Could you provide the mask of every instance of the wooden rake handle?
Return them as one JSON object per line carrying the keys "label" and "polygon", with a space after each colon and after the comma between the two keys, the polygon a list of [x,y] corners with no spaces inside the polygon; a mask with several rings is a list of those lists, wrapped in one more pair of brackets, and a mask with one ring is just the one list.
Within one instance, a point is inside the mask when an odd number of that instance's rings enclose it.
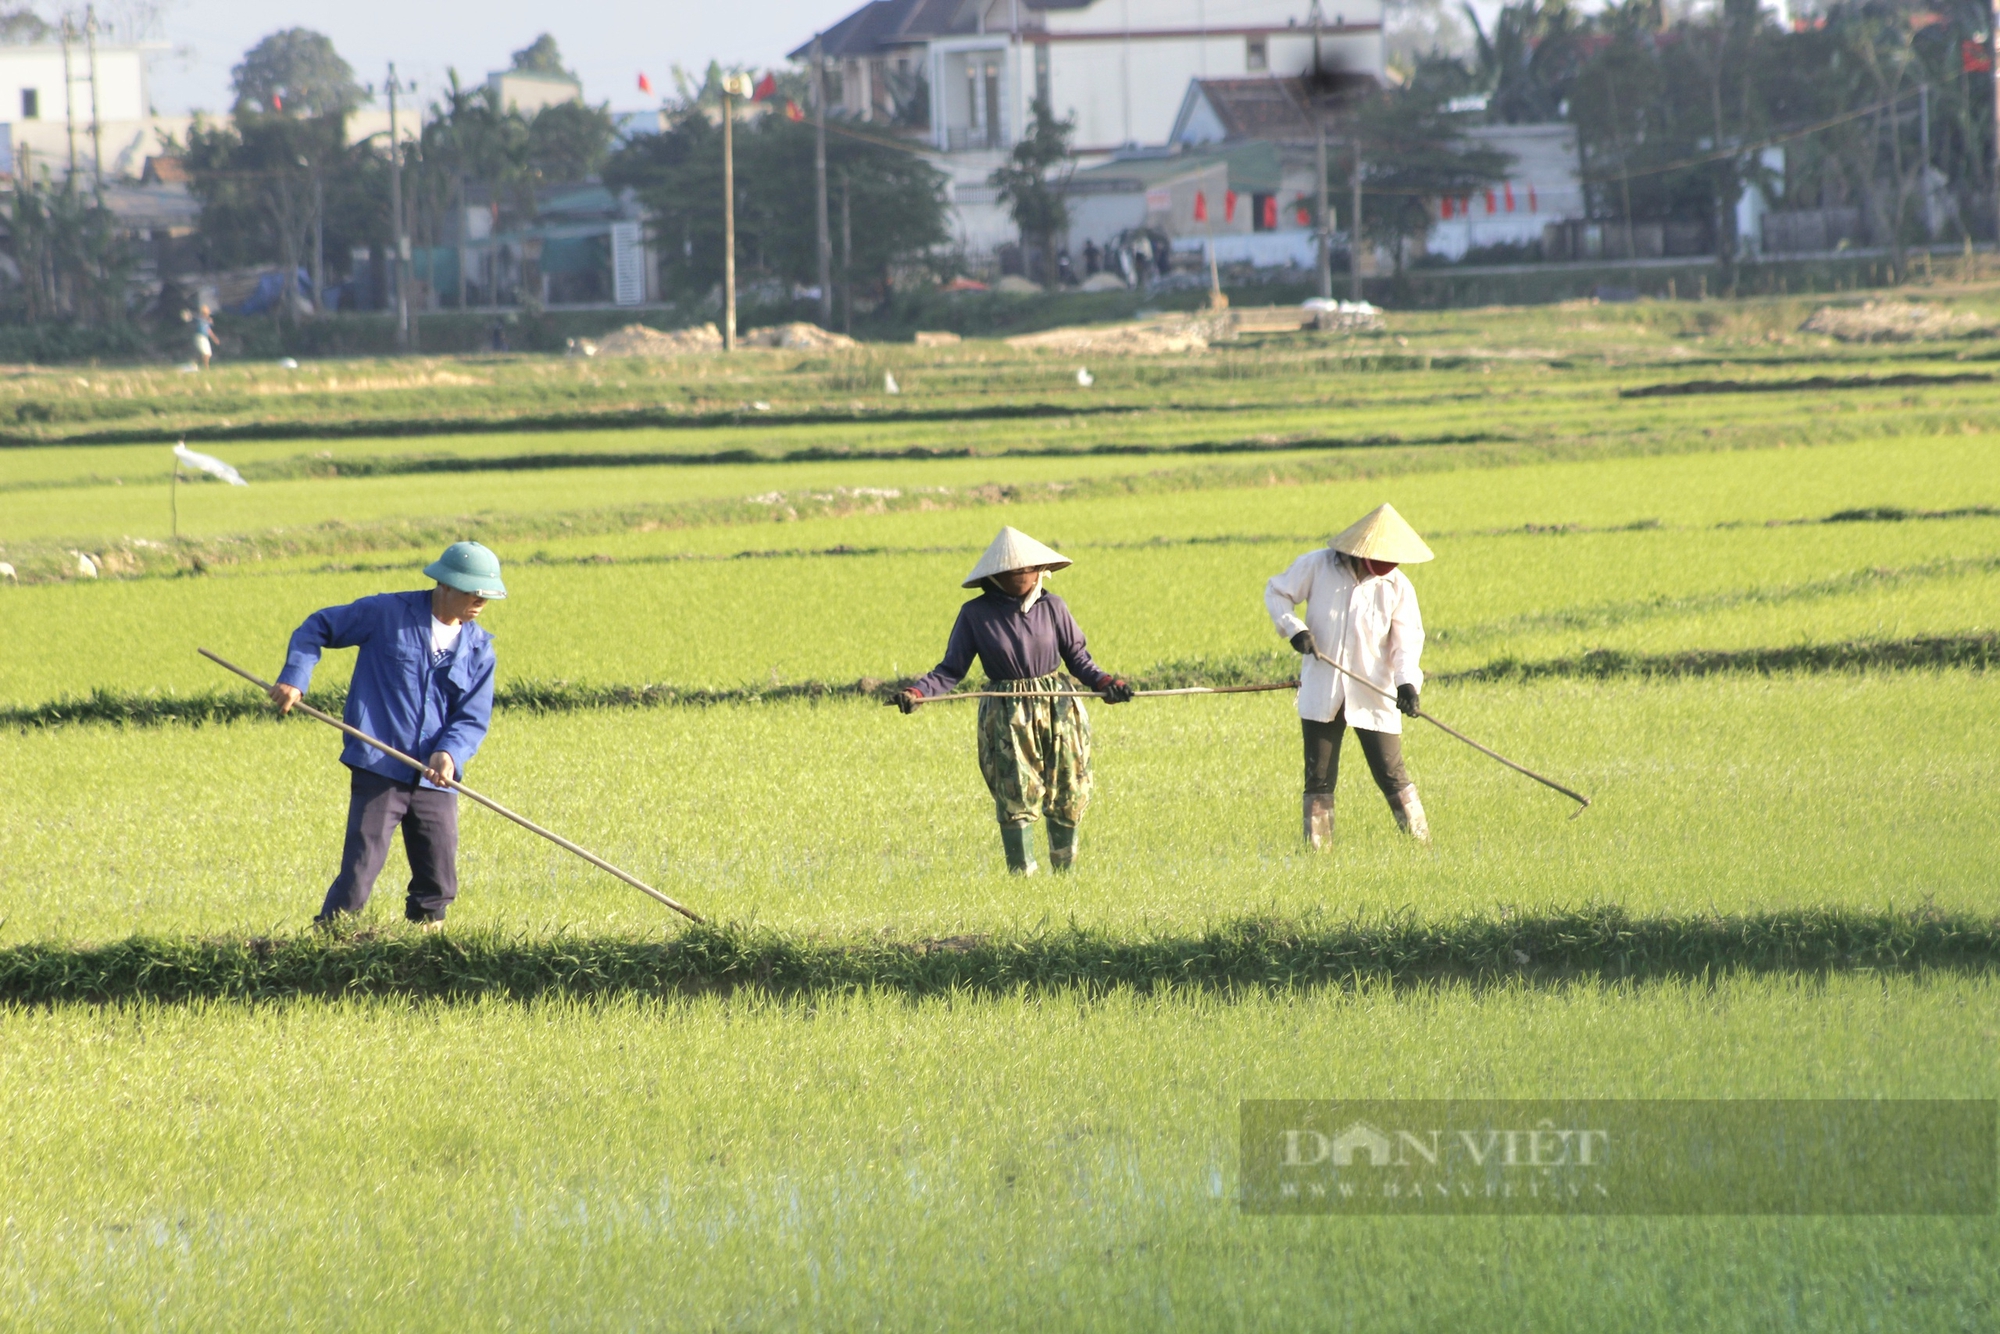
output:
{"label": "wooden rake handle", "polygon": [[[579,857],[698,924],[706,920],[689,908],[587,850],[453,779],[445,785]],[[301,699],[294,708],[359,740],[428,777],[431,771],[426,764],[326,713],[306,704]],[[198,648],[201,655],[257,686],[268,694],[273,685],[205,648]]]}
{"label": "wooden rake handle", "polygon": [[[970,699],[996,698],[1015,699],[1060,698],[1103,699],[1102,693],[1094,691],[967,691],[920,698],[918,703],[946,703]],[[1135,691],[1133,698],[1156,698],[1160,697],[1265,692],[1298,688],[1298,680],[1223,687],[1202,686]],[[898,697],[892,697],[884,702],[892,706]]]}
{"label": "wooden rake handle", "polygon": [[[1576,819],[1591,805],[1591,799],[1514,761],[1465,735],[1419,708],[1413,713],[1458,740],[1523,775],[1570,798],[1580,804],[1569,818]],[[1349,678],[1372,690],[1394,704],[1395,696],[1374,683],[1354,673],[1321,652],[1315,644],[1312,656]]]}

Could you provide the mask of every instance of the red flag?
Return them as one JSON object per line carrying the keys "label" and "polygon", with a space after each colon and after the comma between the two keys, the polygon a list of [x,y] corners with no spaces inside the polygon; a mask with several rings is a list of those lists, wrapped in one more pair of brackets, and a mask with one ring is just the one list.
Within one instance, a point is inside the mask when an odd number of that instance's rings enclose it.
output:
{"label": "red flag", "polygon": [[1299,226],[1310,225],[1312,218],[1310,206],[1302,201],[1296,209],[1296,220]]}
{"label": "red flag", "polygon": [[1497,205],[1495,195],[1492,190],[1489,189],[1484,192],[1484,200],[1487,214],[1492,216],[1497,210]]}
{"label": "red flag", "polygon": [[802,122],[805,118],[805,114],[801,107],[794,100],[787,98],[785,105],[785,114],[788,120],[795,122]]}
{"label": "red flag", "polygon": [[1440,219],[1448,220],[1453,217],[1454,209],[1453,202],[1450,197],[1443,197],[1440,201]]}
{"label": "red flag", "polygon": [[1209,216],[1206,201],[1205,192],[1198,189],[1194,197],[1193,212],[1193,220],[1199,222],[1206,222]]}
{"label": "red flag", "polygon": [[776,92],[777,87],[774,73],[768,72],[754,87],[751,101],[760,101],[770,97]]}
{"label": "red flag", "polygon": [[1275,196],[1267,196],[1264,201],[1262,222],[1264,230],[1271,231],[1277,230],[1278,224],[1278,209]]}
{"label": "red flag", "polygon": [[271,97],[271,107],[274,112],[280,112],[283,108],[283,103],[282,94],[274,92]]}
{"label": "red flag", "polygon": [[1504,197],[1505,211],[1511,213],[1515,211],[1515,197],[1512,188],[1511,181],[1505,183],[1504,190]]}
{"label": "red flag", "polygon": [[1235,191],[1229,189],[1225,194],[1225,221],[1232,223],[1237,203],[1237,195]]}
{"label": "red flag", "polygon": [[651,83],[645,72],[641,71],[637,77],[637,87],[640,92],[649,94],[653,91]]}
{"label": "red flag", "polygon": [[1962,73],[1989,73],[1993,68],[1990,52],[1984,43],[1972,40],[1966,40],[1961,42],[1961,61]]}

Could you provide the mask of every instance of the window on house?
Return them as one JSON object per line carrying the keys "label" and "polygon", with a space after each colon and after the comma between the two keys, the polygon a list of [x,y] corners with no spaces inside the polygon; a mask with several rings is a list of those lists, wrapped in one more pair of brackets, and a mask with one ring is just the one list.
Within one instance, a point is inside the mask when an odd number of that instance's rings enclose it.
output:
{"label": "window on house", "polygon": [[22,120],[34,120],[39,119],[39,94],[37,89],[31,88],[23,88],[20,94],[21,116]]}
{"label": "window on house", "polygon": [[1036,95],[1037,100],[1052,105],[1050,60],[1048,44],[1044,43],[1035,46],[1034,65]]}
{"label": "window on house", "polygon": [[1246,39],[1246,70],[1254,73],[1268,70],[1268,39],[1263,37],[1251,37]]}

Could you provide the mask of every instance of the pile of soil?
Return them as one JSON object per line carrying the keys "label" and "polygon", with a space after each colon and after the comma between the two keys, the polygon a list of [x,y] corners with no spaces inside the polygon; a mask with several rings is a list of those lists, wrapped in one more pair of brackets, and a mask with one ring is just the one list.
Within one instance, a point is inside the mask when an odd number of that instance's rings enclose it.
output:
{"label": "pile of soil", "polygon": [[857,347],[856,340],[841,334],[828,331],[808,322],[794,322],[777,326],[751,330],[739,336],[739,344],[745,347],[776,348],[794,350],[821,350]]}
{"label": "pile of soil", "polygon": [[668,333],[635,323],[624,327],[605,337],[597,345],[597,355],[606,357],[635,356],[666,357],[722,350],[722,336],[713,323]]}
{"label": "pile of soil", "polygon": [[[715,324],[711,323],[667,333],[639,324],[629,325],[604,338],[596,345],[596,356],[671,356],[718,352],[723,349],[723,339]],[[855,340],[803,321],[752,330],[739,334],[739,347],[817,350],[857,347]]]}
{"label": "pile of soil", "polygon": [[1006,339],[1011,348],[1048,350],[1068,355],[1157,355],[1204,351],[1212,341],[1233,336],[1224,311],[1219,318],[1199,316],[1172,316],[1149,321],[1110,325],[1063,327]]}
{"label": "pile of soil", "polygon": [[1986,331],[1989,326],[1978,315],[1953,312],[1916,303],[1868,300],[1857,306],[1823,306],[1802,324],[1801,331],[1828,336],[1844,342],[1913,341],[1963,337]]}

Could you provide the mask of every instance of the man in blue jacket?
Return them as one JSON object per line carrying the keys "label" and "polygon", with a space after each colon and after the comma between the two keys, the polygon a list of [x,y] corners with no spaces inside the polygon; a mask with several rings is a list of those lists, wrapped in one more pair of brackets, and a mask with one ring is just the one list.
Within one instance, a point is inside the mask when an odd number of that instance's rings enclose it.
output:
{"label": "man in blue jacket", "polygon": [[456,894],[457,805],[450,783],[464,772],[489,729],[496,663],[491,635],[474,623],[488,600],[506,597],[497,556],[481,544],[459,541],[423,571],[437,583],[431,591],[380,594],[315,612],[292,634],[285,666],[269,695],[287,713],[304,694],[323,649],[359,647],[344,714],[346,723],[428,763],[423,776],[365,743],[348,738],[340,759],[351,771],[350,803],[341,868],[328,890],[317,923],[364,908],[399,825],[412,874],[404,914],[412,922],[440,924]]}

